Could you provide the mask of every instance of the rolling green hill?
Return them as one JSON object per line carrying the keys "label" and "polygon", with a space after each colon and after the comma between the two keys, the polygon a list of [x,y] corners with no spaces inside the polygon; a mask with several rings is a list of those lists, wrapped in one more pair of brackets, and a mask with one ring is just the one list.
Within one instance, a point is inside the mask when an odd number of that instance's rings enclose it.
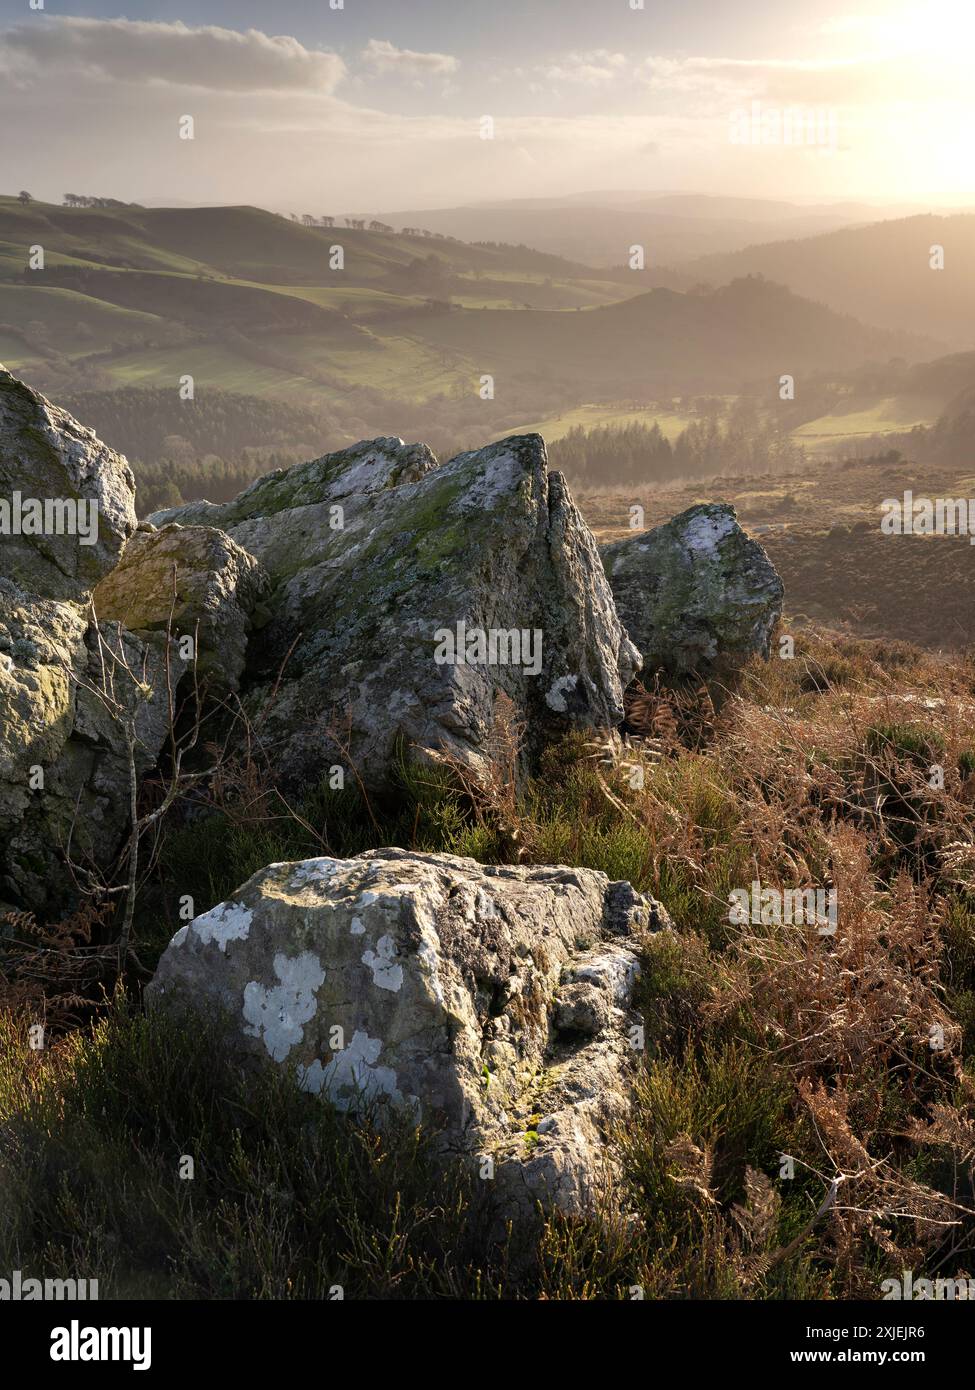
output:
{"label": "rolling green hill", "polygon": [[[9,366],[83,387],[86,369],[96,367],[103,385],[176,379],[182,352],[186,371],[227,389],[317,394],[322,386],[362,385],[421,400],[435,390],[474,390],[483,372],[559,383],[588,401],[595,387],[618,395],[664,382],[679,389],[734,389],[745,376],[851,366],[900,353],[919,356],[926,345],[903,334],[879,332],[754,278],[705,294],[660,290],[627,298],[631,281],[605,281],[588,268],[522,247],[468,245],[448,238],[339,227],[306,226],[253,207],[150,209],[134,206],[65,208],[0,198],[0,332]],[[44,268],[26,269],[30,247],[43,247]],[[333,270],[329,252],[342,246],[344,265]]]}
{"label": "rolling green hill", "polygon": [[[621,288],[587,268],[528,248],[471,246],[446,238],[344,227],[307,226],[253,207],[154,209],[119,204],[108,208],[61,207],[0,197],[0,351],[6,364],[51,392],[130,385],[171,385],[188,372],[203,386],[289,397],[319,406],[321,392],[355,386],[386,391],[411,401],[470,386],[478,365],[461,350],[449,352],[423,332],[437,307],[451,303],[471,309],[571,310],[615,301]],[[44,268],[28,268],[31,249],[43,248]],[[345,265],[333,269],[332,248],[342,247]]]}
{"label": "rolling green hill", "polygon": [[[932,380],[890,381],[891,359],[931,359],[939,346],[919,336],[871,326],[755,274],[719,286],[631,292],[642,276],[601,271],[523,246],[462,242],[443,235],[395,232],[382,225],[309,225],[253,207],[153,208],[115,203],[99,208],[64,207],[0,197],[0,360],[53,397],[97,399],[105,421],[125,421],[138,406],[119,393],[171,392],[173,408],[153,407],[166,424],[158,439],[184,439],[179,384],[190,376],[201,408],[215,392],[287,406],[328,421],[329,445],[382,433],[427,438],[443,449],[475,443],[532,425],[559,435],[578,423],[653,423],[675,435],[699,415],[689,396],[732,397],[745,387],[759,397],[777,392],[780,375],[793,374],[800,386],[795,408],[776,412],[781,425],[815,442],[929,421],[943,405],[944,365]],[[955,393],[970,384],[964,365],[955,365]],[[195,428],[193,451],[206,454],[205,431]],[[164,457],[159,442],[142,462],[155,465]],[[484,377],[494,378],[494,398],[484,400]],[[307,425],[293,446],[306,445]],[[234,456],[234,468],[254,464]]]}
{"label": "rolling green hill", "polygon": [[580,312],[445,311],[421,323],[405,319],[404,328],[449,351],[461,353],[500,379],[526,373],[623,394],[663,390],[728,391],[757,376],[777,381],[781,373],[815,372],[828,365],[837,371],[904,353],[930,351],[926,344],[907,335],[878,331],[797,296],[761,278],[746,278],[704,295],[658,289],[611,305]]}

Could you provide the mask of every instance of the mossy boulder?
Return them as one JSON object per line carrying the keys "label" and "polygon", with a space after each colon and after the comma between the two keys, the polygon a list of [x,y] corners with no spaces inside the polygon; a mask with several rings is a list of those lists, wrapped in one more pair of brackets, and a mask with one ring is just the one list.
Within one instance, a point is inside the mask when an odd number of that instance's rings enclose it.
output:
{"label": "mossy boulder", "polygon": [[160,510],[149,517],[149,522],[159,527],[175,522],[185,526],[202,525],[228,530],[240,528],[251,543],[244,547],[257,554],[274,543],[277,529],[268,524],[273,517],[299,509],[314,509],[303,513],[307,521],[329,522],[329,517],[313,511],[339,503],[343,498],[380,492],[404,482],[414,482],[439,465],[435,456],[424,444],[408,445],[398,438],[385,437],[362,442],[287,469],[277,469],[259,478],[233,500],[220,505],[204,500]]}
{"label": "mossy boulder", "polygon": [[[225,508],[183,508],[154,517],[215,521],[268,569],[272,587],[266,603],[271,615],[254,648],[248,699],[255,710],[274,692],[261,732],[284,778],[305,784],[335,764],[353,769],[368,787],[388,784],[403,753],[420,761],[451,756],[479,777],[490,759],[499,692],[525,729],[524,752],[530,760],[550,738],[577,727],[612,729],[622,718],[622,691],[638,660],[619,622],[593,539],[559,474],[549,474],[543,441],[532,435],[512,438],[440,464],[426,447],[388,439],[371,441],[259,481]],[[459,634],[465,635],[451,656],[443,634]]]}
{"label": "mossy boulder", "polygon": [[658,528],[603,546],[600,552],[622,622],[641,654],[646,672],[661,670],[669,674],[703,673],[732,666],[754,654],[768,657],[773,628],[781,614],[784,586],[762,546],[742,530],[733,507],[726,504],[697,504]]}
{"label": "mossy boulder", "polygon": [[252,621],[269,581],[257,561],[223,532],[212,527],[169,524],[158,530],[140,529],[128,543],[120,564],[95,588],[94,603],[99,619],[121,623],[125,628],[140,634],[171,632],[174,640],[187,636],[197,639],[197,673],[211,691],[236,691],[243,673]]}

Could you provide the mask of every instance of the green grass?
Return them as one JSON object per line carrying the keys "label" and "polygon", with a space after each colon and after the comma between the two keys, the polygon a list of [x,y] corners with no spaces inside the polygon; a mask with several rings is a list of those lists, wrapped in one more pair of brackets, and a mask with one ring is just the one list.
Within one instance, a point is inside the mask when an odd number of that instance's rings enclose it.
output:
{"label": "green grass", "polygon": [[34,323],[42,326],[44,339],[64,354],[84,354],[99,350],[121,338],[130,340],[140,337],[157,340],[161,332],[171,332],[170,326],[159,316],[125,308],[66,289],[29,285],[0,284],[0,321],[28,326]]}
{"label": "green grass", "polygon": [[558,441],[575,428],[580,427],[587,430],[603,427],[622,428],[632,424],[651,426],[656,422],[667,439],[673,440],[697,418],[689,414],[646,408],[630,408],[608,404],[585,404],[518,427],[518,433],[540,433],[548,443]]}
{"label": "green grass", "polygon": [[183,373],[192,374],[200,392],[209,386],[219,389],[263,396],[289,391],[301,393],[310,400],[314,394],[314,384],[300,373],[250,361],[234,353],[233,349],[214,343],[190,343],[179,348],[153,349],[120,353],[102,367],[118,386],[175,387]]}
{"label": "green grass", "polygon": [[[183,1023],[171,1014],[137,1011],[120,996],[89,1035],[76,1034],[40,1063],[14,1024],[6,1021],[0,1047],[0,1260],[35,1277],[96,1277],[101,1298],[266,1299],[351,1298],[627,1297],[633,1283],[645,1284],[648,1296],[734,1297],[742,1292],[729,1257],[716,1258],[714,1240],[703,1237],[697,1203],[672,1178],[666,1146],[685,1129],[717,1144],[726,1193],[739,1196],[742,1156],[757,1150],[771,1155],[784,1104],[782,1089],[734,1044],[704,1050],[699,1062],[652,1064],[639,1090],[633,1136],[625,1147],[628,1172],[648,1225],[626,1229],[606,1219],[530,1221],[501,1238],[488,1193],[467,1170],[438,1163],[432,1138],[399,1121],[376,1131],[366,1117],[354,1123],[298,1090],[289,1076],[269,1070],[243,1071],[226,1049],[220,1021]],[[798,1288],[805,1292],[813,1280],[802,1261]]]}
{"label": "green grass", "polygon": [[[293,1082],[269,1072],[244,1073],[226,1053],[219,1022],[180,1026],[172,1017],[139,1013],[119,998],[90,1036],[76,1035],[40,1068],[15,1027],[7,1022],[0,1047],[0,1254],[5,1266],[29,1268],[37,1277],[61,1276],[68,1270],[99,1279],[101,1297],[229,1299],[329,1299],[339,1287],[349,1297],[447,1296],[455,1291],[453,1280],[462,1276],[467,1293],[477,1292],[479,1271],[463,1267],[478,1225],[470,1219],[470,1182],[454,1171],[438,1177],[428,1140],[406,1124],[387,1126],[380,1137],[367,1123],[353,1124],[299,1091]],[[444,1267],[442,1250],[454,1250],[454,1266]]]}
{"label": "green grass", "polygon": [[861,396],[851,399],[848,410],[838,410],[806,422],[792,433],[796,440],[813,448],[834,449],[844,442],[860,437],[907,431],[918,425],[927,426],[933,425],[946,405],[946,400],[936,397],[921,397],[911,394],[864,400]]}

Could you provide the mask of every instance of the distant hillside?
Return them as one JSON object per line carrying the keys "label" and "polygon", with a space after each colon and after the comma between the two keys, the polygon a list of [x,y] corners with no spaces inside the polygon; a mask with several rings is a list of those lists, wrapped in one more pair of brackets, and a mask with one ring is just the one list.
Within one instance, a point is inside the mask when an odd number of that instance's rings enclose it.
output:
{"label": "distant hillside", "polygon": [[[737,276],[758,272],[785,284],[796,293],[827,303],[833,308],[888,328],[928,335],[953,348],[975,348],[975,214],[963,213],[950,216],[918,216],[834,231],[811,238],[755,244],[731,253],[707,256],[679,266],[678,284],[697,280],[719,285]],[[945,269],[930,269],[930,249],[935,245],[944,246]]]}
{"label": "distant hillside", "polygon": [[[409,235],[347,227],[339,217],[335,226],[309,226],[255,207],[147,208],[132,205],[108,209],[70,208],[36,202],[24,206],[12,197],[0,197],[0,279],[23,268],[29,245],[42,244],[51,263],[215,276],[274,285],[316,285],[328,282],[330,249],[336,242],[350,251],[341,283],[367,285],[403,281],[402,290],[408,292],[413,262],[433,257],[443,265],[442,278],[470,276],[475,283],[526,276],[576,279],[596,278],[590,268],[523,246],[471,246],[448,238],[422,234]],[[429,287],[417,282],[415,292],[423,294]]]}
{"label": "distant hillside", "polygon": [[628,192],[606,192],[569,197],[486,202],[474,205],[379,214],[384,220],[397,226],[416,225],[468,240],[525,242],[550,252],[599,266],[618,267],[627,263],[629,247],[636,242],[645,246],[649,264],[677,266],[709,253],[726,253],[760,242],[788,236],[807,236],[853,224],[875,221],[880,213],[866,204],[842,203],[806,207],[780,200],[677,194],[651,195]]}
{"label": "distant hillside", "polygon": [[[947,401],[943,392],[921,387],[891,408],[881,377],[944,350],[919,334],[890,331],[808,299],[759,274],[724,285],[651,287],[652,272],[604,272],[521,245],[491,243],[484,226],[477,245],[454,240],[417,224],[406,234],[374,219],[333,216],[336,226],[311,225],[253,207],[159,208],[114,203],[99,207],[65,207],[0,197],[0,361],[51,396],[79,402],[80,417],[103,421],[105,436],[138,460],[143,491],[223,489],[262,470],[268,458],[384,434],[423,439],[449,451],[531,426],[553,438],[574,427],[656,422],[673,438],[702,415],[692,396],[735,395],[744,388],[771,406],[765,423],[812,443],[933,423]],[[791,216],[790,204],[698,200],[672,199],[680,216],[741,216],[752,227]],[[777,400],[780,375],[795,375],[799,393],[791,409]],[[230,427],[235,415],[254,426],[250,441]],[[30,266],[31,247],[43,249],[43,265]],[[483,377],[494,377],[494,397],[484,398]],[[273,420],[247,401],[274,405]],[[177,389],[192,379],[192,401]],[[953,393],[968,385],[962,372]]]}
{"label": "distant hillside", "polygon": [[[486,372],[504,380],[505,407],[513,418],[530,418],[593,398],[665,390],[736,390],[748,376],[847,368],[896,356],[932,356],[938,348],[918,337],[875,330],[754,278],[701,295],[662,289],[632,296],[650,278],[631,271],[606,279],[587,267],[521,246],[464,243],[415,230],[407,235],[366,227],[310,226],[252,207],[164,208],[118,205],[102,208],[60,207],[0,198],[0,360],[53,393],[138,387],[172,388],[186,375],[202,388],[287,399],[319,409],[358,389],[390,401],[421,402],[443,397],[476,403],[479,378]],[[43,247],[44,268],[27,268],[30,246]],[[341,247],[342,265],[332,265],[334,247]]]}
{"label": "distant hillside", "polygon": [[762,376],[777,383],[780,375],[852,367],[868,360],[884,361],[891,357],[932,355],[933,345],[911,335],[878,330],[795,295],[782,286],[754,276],[706,293],[682,293],[659,289],[580,314],[466,311],[439,314],[421,327],[426,340],[477,360],[484,371],[497,373],[499,382],[524,372],[573,380],[592,389],[615,389],[620,393],[670,389],[690,391],[737,390],[743,382]]}
{"label": "distant hillside", "polygon": [[[857,441],[859,456],[882,447],[899,449],[911,460],[919,464],[959,467],[971,472],[973,464],[972,441],[975,436],[975,351],[957,354],[909,369],[904,373],[905,385],[926,391],[932,407],[925,416],[912,418],[909,407],[901,417],[898,429],[892,421],[888,410],[884,428]],[[926,399],[920,396],[910,397],[904,390],[898,400],[904,403]],[[797,431],[797,437],[802,437],[804,431]]]}
{"label": "distant hillside", "polygon": [[[473,391],[477,364],[430,345],[421,331],[426,320],[449,304],[464,309],[572,310],[617,301],[625,289],[591,270],[522,246],[474,246],[417,231],[408,235],[360,227],[308,225],[252,207],[156,208],[116,204],[106,207],[64,207],[0,197],[0,360],[49,392],[108,390],[129,386],[170,388],[186,374],[202,387],[295,400],[316,407],[354,389],[378,392],[388,400],[419,401],[454,391]],[[31,247],[43,249],[43,267],[30,268]],[[535,403],[527,399],[521,412],[531,414]]]}

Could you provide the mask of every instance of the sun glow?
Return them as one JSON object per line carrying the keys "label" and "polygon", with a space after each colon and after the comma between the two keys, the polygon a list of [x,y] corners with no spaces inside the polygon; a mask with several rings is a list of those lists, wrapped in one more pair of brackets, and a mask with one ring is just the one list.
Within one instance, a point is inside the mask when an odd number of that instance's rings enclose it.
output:
{"label": "sun glow", "polygon": [[975,54],[975,0],[932,0],[924,4],[897,4],[888,15],[877,16],[874,33],[881,44],[901,54],[930,55],[970,65]]}

